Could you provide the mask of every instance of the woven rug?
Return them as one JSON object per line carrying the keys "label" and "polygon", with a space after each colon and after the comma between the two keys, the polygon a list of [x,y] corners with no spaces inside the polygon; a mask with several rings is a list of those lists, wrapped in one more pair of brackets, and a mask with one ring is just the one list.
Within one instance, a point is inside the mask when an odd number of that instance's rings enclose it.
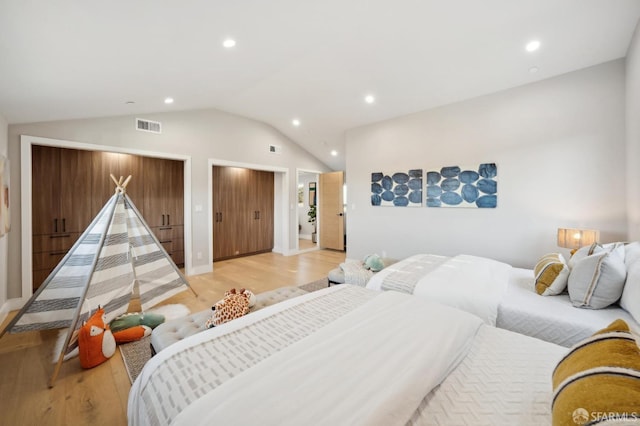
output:
{"label": "woven rug", "polygon": [[151,357],[151,350],[150,348],[151,336],[148,336],[140,340],[120,345],[119,347],[126,370],[132,384],[146,363]]}
{"label": "woven rug", "polygon": [[328,280],[326,277],[303,285],[301,285],[298,287],[306,291],[311,292],[323,289],[328,287]]}
{"label": "woven rug", "polygon": [[[151,358],[151,351],[150,347],[151,337],[147,336],[141,340],[119,345],[119,347],[126,370],[132,384],[146,363]],[[170,304],[155,308],[149,311],[164,316],[166,321],[170,321],[174,319],[186,316],[190,314],[189,308],[181,304]]]}

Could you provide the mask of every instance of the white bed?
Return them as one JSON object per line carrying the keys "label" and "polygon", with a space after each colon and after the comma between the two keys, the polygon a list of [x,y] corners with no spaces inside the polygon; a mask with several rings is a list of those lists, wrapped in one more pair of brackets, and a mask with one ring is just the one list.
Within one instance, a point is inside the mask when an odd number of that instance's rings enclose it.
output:
{"label": "white bed", "polygon": [[393,290],[402,291],[455,307],[479,316],[485,323],[568,347],[589,336],[618,318],[624,319],[631,327],[640,330],[639,326],[629,313],[616,304],[608,308],[595,310],[574,307],[566,294],[555,296],[539,296],[534,289],[534,276],[532,270],[516,268],[501,262],[486,258],[463,255],[450,257],[422,254],[409,257],[384,269],[371,278],[365,287],[376,290]]}
{"label": "white bed", "polygon": [[513,268],[510,275],[506,291],[498,307],[497,326],[509,330],[568,347],[582,340],[620,318],[636,330],[640,330],[638,324],[628,312],[616,304],[606,308],[597,310],[576,308],[572,304],[567,293],[555,296],[541,296],[535,293],[533,286],[533,270]]}
{"label": "white bed", "polygon": [[551,373],[557,361],[566,350],[559,346],[482,324],[480,319],[462,311],[396,292],[375,292],[348,284],[311,293],[263,309],[223,325],[192,336],[165,349],[149,361],[130,390],[128,414],[130,425],[255,424],[267,425],[338,424],[395,425],[412,424],[537,425],[550,423]]}

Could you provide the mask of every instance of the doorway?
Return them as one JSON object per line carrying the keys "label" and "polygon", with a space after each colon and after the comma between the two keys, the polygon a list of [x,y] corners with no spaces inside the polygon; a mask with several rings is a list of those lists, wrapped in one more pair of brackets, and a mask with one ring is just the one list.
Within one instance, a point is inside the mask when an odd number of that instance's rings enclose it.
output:
{"label": "doorway", "polygon": [[319,176],[321,172],[298,169],[297,172],[297,228],[297,249],[300,253],[319,249],[317,210]]}
{"label": "doorway", "polygon": [[321,233],[320,237],[320,247],[344,252],[346,244],[345,217],[346,210],[345,206],[346,196],[346,187],[344,183],[344,172],[339,171],[320,174],[319,186],[320,200],[318,209]]}

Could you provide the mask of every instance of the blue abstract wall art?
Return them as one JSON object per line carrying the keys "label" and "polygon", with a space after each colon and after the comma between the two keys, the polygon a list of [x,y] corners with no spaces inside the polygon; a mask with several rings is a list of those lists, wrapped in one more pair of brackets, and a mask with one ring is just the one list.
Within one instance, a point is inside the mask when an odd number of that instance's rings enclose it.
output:
{"label": "blue abstract wall art", "polygon": [[427,207],[495,208],[497,204],[497,165],[493,163],[483,163],[476,167],[446,166],[437,171],[427,171],[426,176],[426,203]]}
{"label": "blue abstract wall art", "polygon": [[398,172],[391,174],[386,174],[382,172],[375,172],[371,174],[371,206],[378,206],[417,207],[422,207],[423,172],[422,169],[412,169],[407,172]]}

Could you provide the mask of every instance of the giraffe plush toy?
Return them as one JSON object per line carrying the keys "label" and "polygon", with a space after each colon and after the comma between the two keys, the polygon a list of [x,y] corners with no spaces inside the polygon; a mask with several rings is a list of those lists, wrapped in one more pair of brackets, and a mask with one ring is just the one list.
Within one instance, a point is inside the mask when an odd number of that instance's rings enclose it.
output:
{"label": "giraffe plush toy", "polygon": [[255,296],[251,291],[241,288],[238,292],[234,287],[232,289],[226,292],[224,298],[219,301],[212,307],[213,315],[209,318],[205,324],[206,328],[211,328],[217,326],[234,319],[242,316],[248,313],[250,308],[255,304]]}

